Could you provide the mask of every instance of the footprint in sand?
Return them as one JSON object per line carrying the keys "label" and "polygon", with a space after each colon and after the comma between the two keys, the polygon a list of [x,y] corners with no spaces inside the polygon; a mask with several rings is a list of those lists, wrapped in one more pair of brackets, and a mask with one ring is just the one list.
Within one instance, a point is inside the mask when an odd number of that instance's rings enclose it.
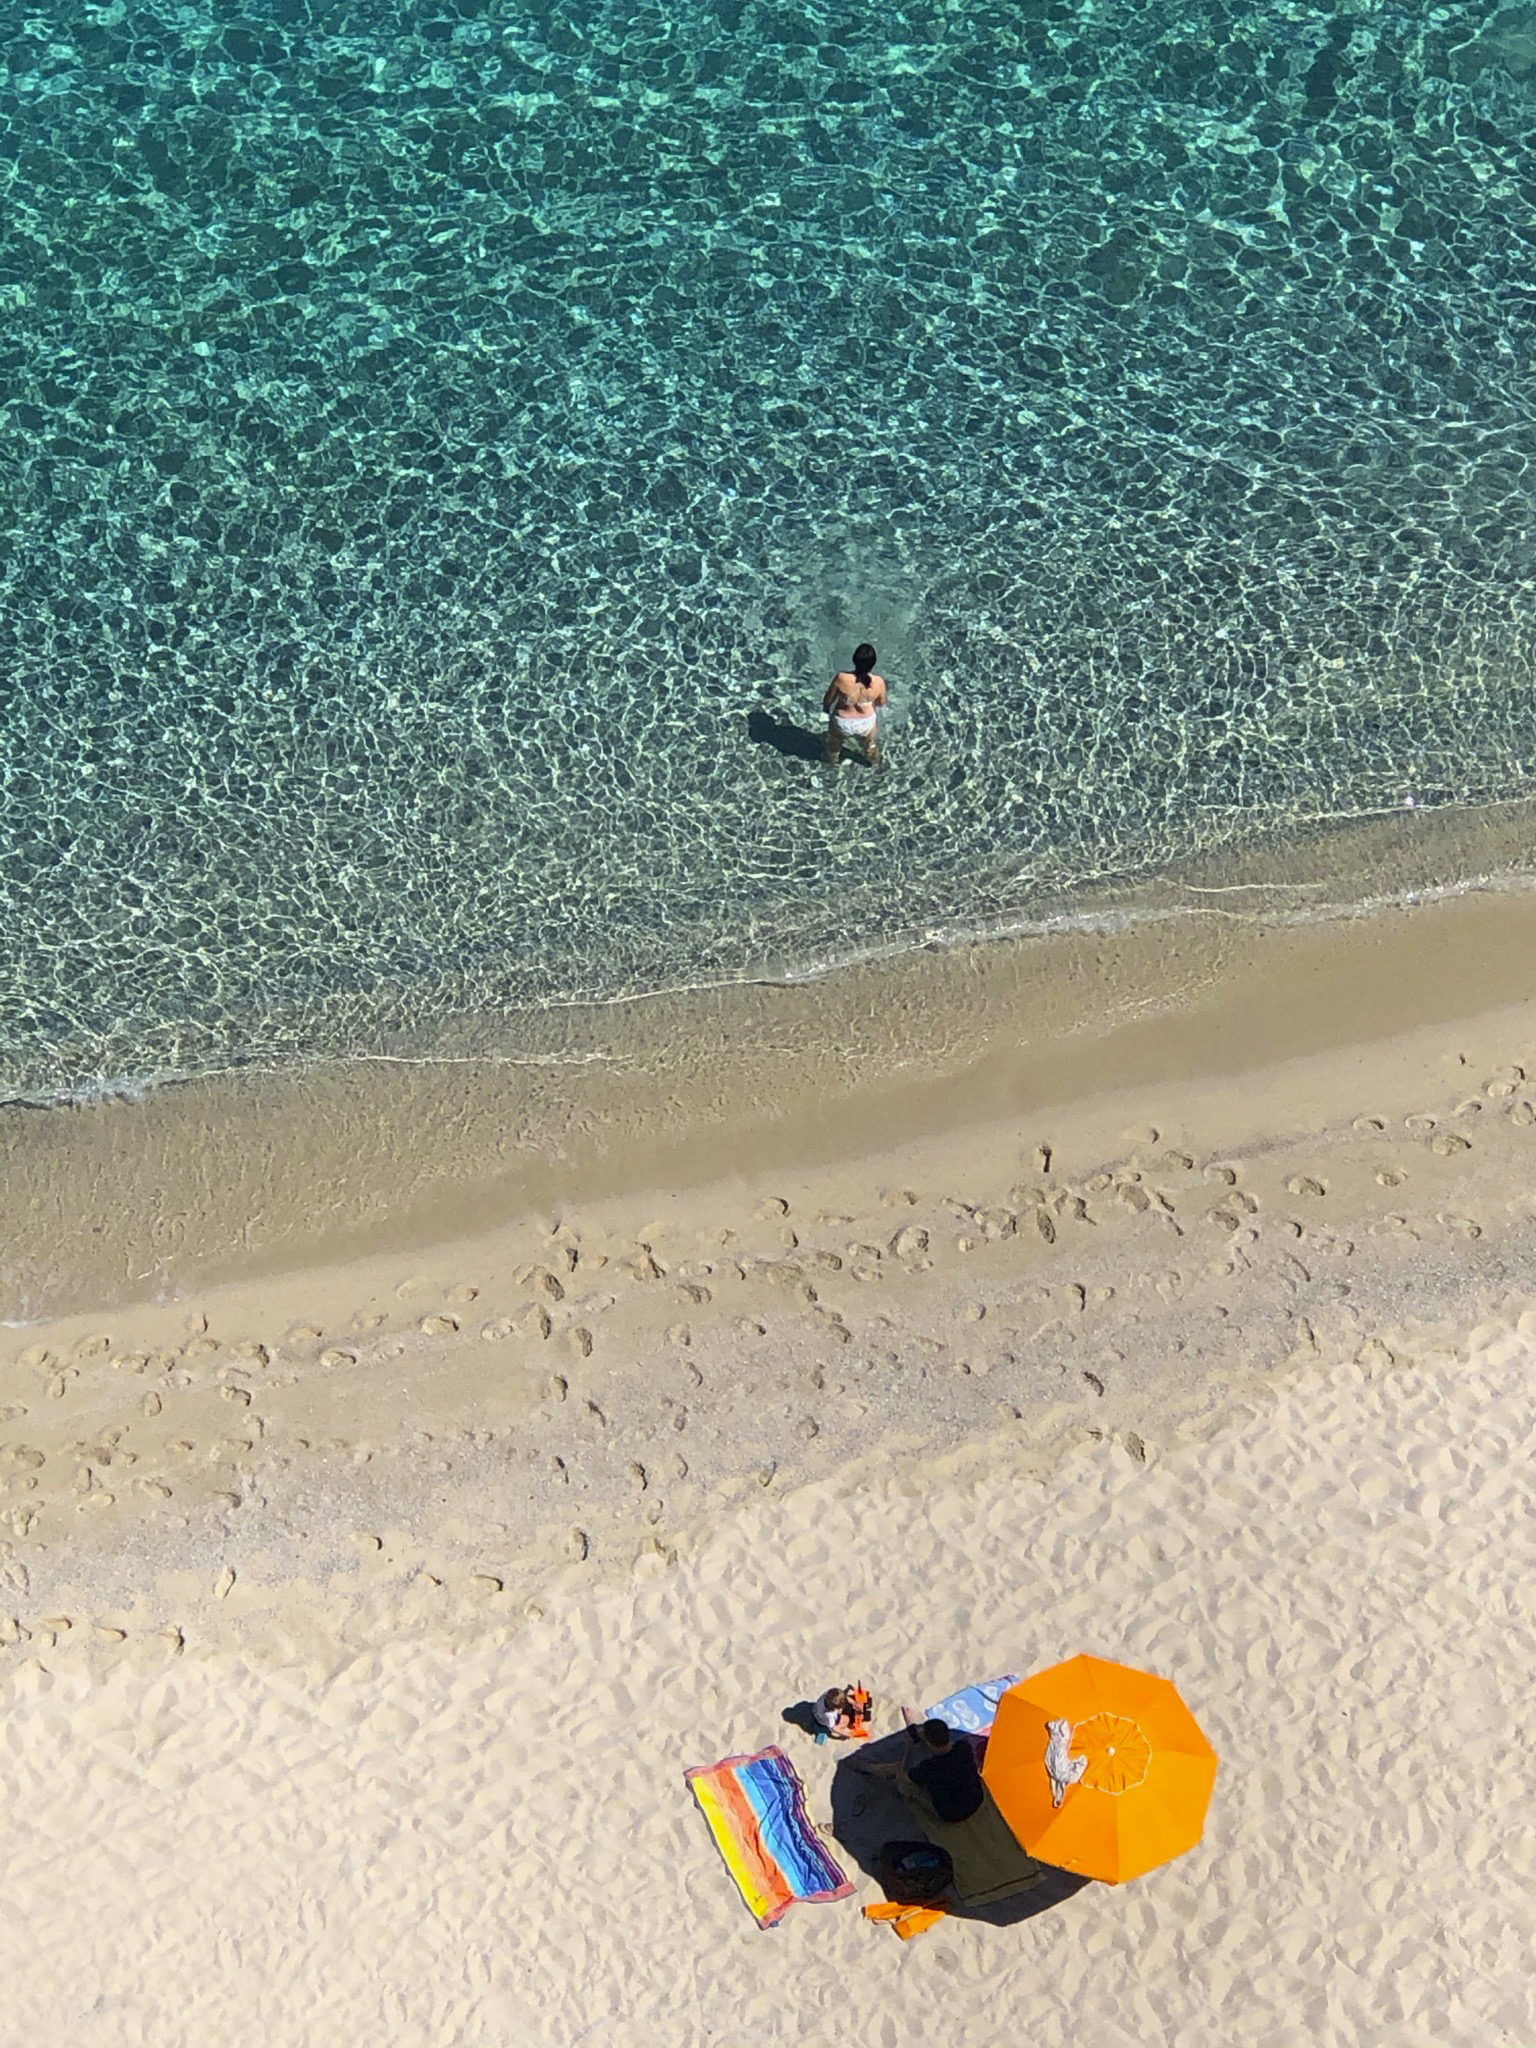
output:
{"label": "footprint in sand", "polygon": [[80,1360],[90,1360],[107,1355],[111,1349],[112,1340],[110,1336],[97,1334],[84,1338],[76,1345],[74,1355]]}
{"label": "footprint in sand", "polygon": [[1461,1215],[1442,1214],[1437,1217],[1437,1221],[1445,1228],[1454,1234],[1469,1240],[1475,1240],[1482,1236],[1482,1227],[1474,1219]]}
{"label": "footprint in sand", "polygon": [[1157,1128],[1149,1124],[1141,1124],[1127,1128],[1122,1134],[1123,1142],[1134,1145],[1152,1145],[1158,1142],[1161,1133]]}
{"label": "footprint in sand", "polygon": [[1371,1116],[1361,1116],[1354,1119],[1353,1128],[1358,1134],[1369,1137],[1386,1130],[1385,1120]]}
{"label": "footprint in sand", "polygon": [[584,1359],[592,1356],[593,1342],[592,1332],[583,1327],[577,1327],[567,1332],[567,1343],[578,1356]]}
{"label": "footprint in sand", "polygon": [[1375,1178],[1378,1184],[1385,1188],[1392,1188],[1402,1185],[1406,1178],[1406,1174],[1402,1170],[1390,1169],[1383,1169],[1376,1174]]}
{"label": "footprint in sand", "polygon": [[386,1319],[382,1313],[358,1311],[352,1318],[351,1325],[354,1332],[361,1334],[381,1328]]}
{"label": "footprint in sand", "polygon": [[892,1189],[882,1194],[881,1199],[883,1204],[888,1207],[915,1206],[918,1200],[916,1192],[909,1189]]}
{"label": "footprint in sand", "polygon": [[1526,1077],[1525,1070],[1519,1066],[1513,1065],[1496,1070],[1485,1084],[1485,1092],[1490,1098],[1501,1099],[1513,1095]]}
{"label": "footprint in sand", "polygon": [[1287,1190],[1294,1196],[1323,1197],[1326,1192],[1326,1183],[1308,1175],[1296,1175],[1288,1179],[1286,1183]]}
{"label": "footprint in sand", "polygon": [[1209,1183],[1217,1183],[1228,1186],[1235,1186],[1238,1176],[1236,1170],[1228,1164],[1212,1163],[1204,1168],[1203,1177]]}
{"label": "footprint in sand", "polygon": [[920,1259],[928,1252],[930,1241],[929,1233],[921,1227],[910,1225],[897,1231],[890,1242],[890,1249],[897,1258],[908,1261]]}
{"label": "footprint in sand", "polygon": [[422,1333],[435,1336],[455,1334],[459,1328],[459,1323],[456,1317],[446,1314],[430,1314],[420,1318],[419,1327]]}
{"label": "footprint in sand", "polygon": [[1407,1218],[1399,1213],[1391,1212],[1383,1216],[1379,1224],[1371,1226],[1373,1234],[1379,1233],[1407,1237],[1417,1242],[1419,1233],[1411,1227]]}
{"label": "footprint in sand", "polygon": [[514,1326],[512,1318],[502,1317],[482,1325],[481,1334],[483,1340],[489,1342],[500,1342],[512,1337]]}
{"label": "footprint in sand", "polygon": [[581,1527],[575,1527],[570,1532],[567,1542],[567,1554],[575,1561],[585,1561],[590,1553],[590,1541],[586,1532]]}
{"label": "footprint in sand", "polygon": [[1536,1122],[1536,1106],[1529,1101],[1523,1099],[1515,1103],[1510,1113],[1510,1121],[1518,1126],[1528,1127]]}
{"label": "footprint in sand", "polygon": [[1443,1132],[1432,1139],[1430,1148],[1433,1153],[1442,1157],[1450,1157],[1471,1149],[1471,1141],[1460,1134],[1451,1132]]}

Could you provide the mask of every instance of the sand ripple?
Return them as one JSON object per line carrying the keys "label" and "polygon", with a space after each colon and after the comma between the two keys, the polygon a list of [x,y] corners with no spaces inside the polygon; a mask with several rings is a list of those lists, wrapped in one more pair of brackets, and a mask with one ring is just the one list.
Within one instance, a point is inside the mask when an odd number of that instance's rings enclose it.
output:
{"label": "sand ripple", "polygon": [[[182,1658],[154,1679],[123,1665],[100,1681],[26,1664],[10,1684],[0,1765],[7,1834],[0,1931],[10,2038],[82,2048],[342,2042],[620,2044],[932,2041],[938,2000],[950,2041],[1013,2038],[1085,2048],[1167,2041],[1317,2048],[1531,2039],[1529,1959],[1536,1932],[1536,1772],[1524,1711],[1536,1649],[1536,1539],[1526,1482],[1536,1444],[1536,1316],[1458,1361],[1310,1375],[1206,1445],[1139,1461],[1111,1441],[1089,1447],[1044,1487],[1019,1478],[1006,1446],[932,1469],[927,1489],[836,1481],[756,1504],[682,1566],[557,1607],[509,1641],[457,1653],[430,1639],[379,1645],[315,1689],[253,1665]],[[863,1672],[887,1703],[1081,1650],[1145,1661],[1176,1677],[1224,1759],[1206,1843],[1177,1865],[1120,1891],[1095,1887],[1016,1929],[949,1923],[907,1950],[861,1922],[852,1905],[796,1911],[774,1936],[758,1934],[735,1898],[682,1785],[683,1766],[776,1737],[779,1707],[827,1680]],[[789,1735],[824,1820],[831,1759]]]}

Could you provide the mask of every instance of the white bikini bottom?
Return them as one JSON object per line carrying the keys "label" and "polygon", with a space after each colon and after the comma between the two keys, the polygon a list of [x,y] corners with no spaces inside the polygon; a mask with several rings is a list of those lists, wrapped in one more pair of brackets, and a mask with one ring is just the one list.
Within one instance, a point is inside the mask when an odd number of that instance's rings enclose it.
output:
{"label": "white bikini bottom", "polygon": [[864,736],[874,733],[878,719],[873,711],[863,714],[848,714],[839,712],[834,714],[834,723],[840,733],[856,736]]}

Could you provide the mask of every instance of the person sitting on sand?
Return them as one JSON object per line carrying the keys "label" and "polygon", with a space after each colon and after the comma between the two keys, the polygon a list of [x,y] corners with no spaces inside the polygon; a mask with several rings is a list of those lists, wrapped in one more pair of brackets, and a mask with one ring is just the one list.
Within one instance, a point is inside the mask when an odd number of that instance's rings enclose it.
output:
{"label": "person sitting on sand", "polygon": [[876,1776],[894,1778],[903,1791],[914,1786],[928,1798],[939,1821],[953,1824],[972,1818],[983,1804],[984,1788],[972,1743],[962,1735],[958,1739],[945,1721],[923,1718],[908,1706],[902,1709],[907,1728],[907,1753],[900,1761],[888,1762],[855,1759],[852,1767]]}
{"label": "person sitting on sand", "polygon": [[926,1793],[940,1822],[957,1823],[971,1818],[983,1803],[983,1783],[972,1744],[962,1736],[957,1740],[947,1723],[938,1719],[928,1719],[909,1727],[910,1738],[924,1751],[915,1762],[909,1759],[898,1773],[898,1782],[904,1779]]}
{"label": "person sitting on sand", "polygon": [[840,763],[844,741],[852,737],[860,742],[870,766],[880,767],[881,757],[877,733],[877,713],[887,702],[886,680],[874,671],[877,651],[870,643],[862,643],[854,650],[852,670],[836,673],[824,696],[824,709],[830,714],[826,748],[831,765]]}
{"label": "person sitting on sand", "polygon": [[856,1684],[850,1687],[830,1687],[812,1705],[812,1712],[819,1728],[817,1740],[865,1740],[871,1732],[872,1698],[862,1685]]}

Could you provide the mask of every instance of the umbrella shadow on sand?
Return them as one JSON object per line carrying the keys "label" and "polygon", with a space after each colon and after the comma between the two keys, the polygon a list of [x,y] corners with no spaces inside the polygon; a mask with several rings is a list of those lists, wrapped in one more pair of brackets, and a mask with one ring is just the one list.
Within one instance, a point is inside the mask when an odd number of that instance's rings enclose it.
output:
{"label": "umbrella shadow on sand", "polygon": [[[917,1840],[926,1832],[892,1779],[874,1776],[858,1768],[860,1762],[896,1763],[905,1752],[905,1737],[894,1735],[860,1746],[861,1756],[839,1758],[831,1787],[832,1833],[839,1846],[877,1883],[882,1881],[882,1851],[887,1843]],[[985,1903],[947,1905],[951,1916],[1001,1926],[1013,1926],[1032,1919],[1070,1899],[1091,1880],[1050,1866],[1040,1866],[1044,1874],[1026,1890]]]}

